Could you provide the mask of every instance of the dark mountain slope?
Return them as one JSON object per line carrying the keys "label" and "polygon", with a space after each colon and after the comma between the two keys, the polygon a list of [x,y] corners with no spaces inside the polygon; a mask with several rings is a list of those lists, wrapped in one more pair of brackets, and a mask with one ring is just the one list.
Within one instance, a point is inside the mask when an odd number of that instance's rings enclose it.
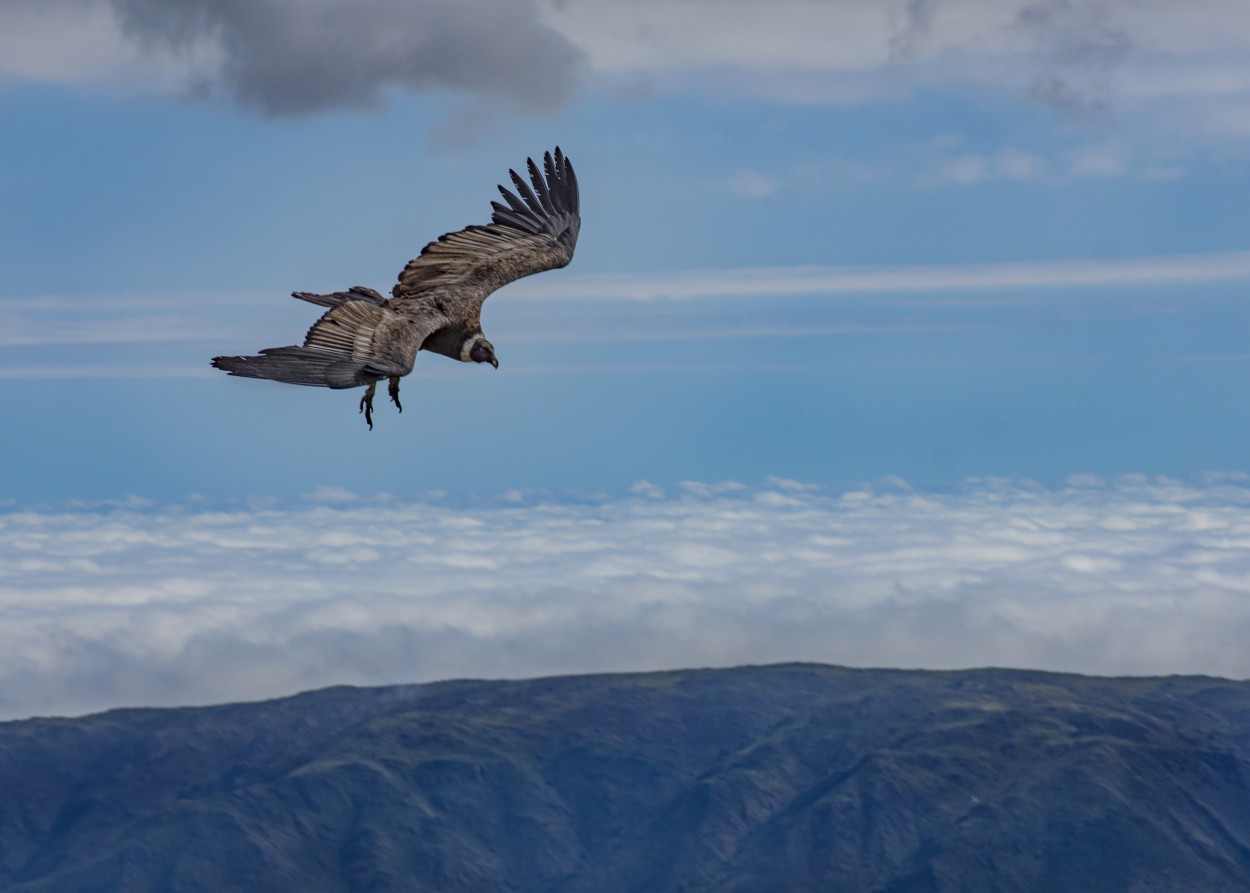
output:
{"label": "dark mountain slope", "polygon": [[1106,679],[999,670],[940,673],[789,665],[759,668],[319,691],[273,702],[178,710],[128,710],[69,720],[43,719],[0,724],[0,889],[23,891],[553,891],[557,893],[827,891],[910,893],[934,891],[1250,891],[1250,685],[1206,678]]}

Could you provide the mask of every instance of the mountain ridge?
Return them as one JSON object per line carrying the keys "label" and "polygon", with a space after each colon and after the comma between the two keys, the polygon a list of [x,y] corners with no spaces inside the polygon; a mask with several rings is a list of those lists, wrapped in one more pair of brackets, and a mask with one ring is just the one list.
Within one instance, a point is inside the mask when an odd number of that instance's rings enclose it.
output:
{"label": "mountain ridge", "polygon": [[463,680],[372,688],[341,686],[260,702],[181,708],[127,708],[76,718],[37,718],[0,723],[0,888],[21,891],[187,890],[408,890],[695,891],[844,890],[910,893],[967,889],[1133,891],[1250,889],[1250,683],[1196,676],[1110,678],[1003,669],[928,671],[780,665],[496,681]]}

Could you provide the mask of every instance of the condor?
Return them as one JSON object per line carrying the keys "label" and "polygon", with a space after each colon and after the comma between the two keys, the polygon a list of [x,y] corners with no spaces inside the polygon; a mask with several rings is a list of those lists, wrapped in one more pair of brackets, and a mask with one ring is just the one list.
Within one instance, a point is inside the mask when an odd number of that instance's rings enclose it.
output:
{"label": "condor", "polygon": [[388,378],[390,398],[401,411],[398,380],[412,371],[419,350],[431,351],[465,362],[489,363],[498,369],[494,348],[481,329],[480,313],[484,300],[503,285],[528,275],[566,266],[572,259],[580,227],[578,183],[572,165],[558,147],[544,156],[542,173],[532,159],[527,159],[530,184],[513,170],[509,172],[517,193],[498,187],[507,205],[492,201],[493,217],[487,226],[472,225],[432,241],[403,270],[389,300],[369,287],[357,286],[330,294],[295,292],[292,296],[330,309],[310,329],[302,345],[263,349],[255,356],[218,356],[211,363],[232,375],[338,389],[367,386],[359,405],[371,430],[376,383]]}

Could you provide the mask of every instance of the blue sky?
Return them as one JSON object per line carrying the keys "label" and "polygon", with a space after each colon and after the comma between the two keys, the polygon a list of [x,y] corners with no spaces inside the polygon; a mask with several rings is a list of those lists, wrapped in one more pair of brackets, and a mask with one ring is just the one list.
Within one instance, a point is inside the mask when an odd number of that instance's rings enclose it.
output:
{"label": "blue sky", "polygon": [[[36,61],[15,51],[0,99],[0,259],[6,328],[0,398],[13,427],[3,496],[22,500],[293,496],[320,484],[403,494],[438,489],[481,496],[507,487],[588,488],[721,477],[758,481],[770,473],[845,485],[891,473],[936,488],[982,473],[1056,481],[1076,472],[1190,474],[1243,467],[1247,262],[1224,262],[1250,246],[1250,214],[1244,202],[1250,129],[1242,111],[1245,42],[1232,6],[1209,2],[1182,22],[1166,5],[1034,3],[784,4],[778,17],[742,2],[737,26],[699,2],[608,13],[592,2],[527,8],[528,25],[570,52],[467,88],[440,72],[378,67],[363,98],[338,96],[316,78],[302,87],[299,37],[275,45],[291,55],[289,79],[248,70],[247,42],[278,26],[217,4],[169,4],[166,12],[218,7],[218,23],[163,51],[149,35],[170,23],[100,0],[93,16],[50,25],[65,4],[17,5],[7,43],[45,42]],[[228,379],[207,368],[207,357],[297,341],[315,316],[285,295],[362,283],[386,290],[404,261],[436,234],[481,220],[506,169],[559,142],[577,162],[587,215],[575,262],[566,270],[513,286],[487,304],[486,324],[504,365],[495,375],[422,356],[402,419],[384,412],[372,434],[353,415],[355,396]],[[941,286],[951,268],[1121,262],[1111,281],[1036,286],[1037,272],[975,287]],[[883,282],[793,291],[794,267],[886,274]],[[372,2],[358,31],[426,27],[402,4]],[[342,23],[291,7],[313,49],[346,41]],[[668,297],[665,273],[714,279],[694,301]],[[493,53],[497,35],[485,26],[454,35],[468,55]],[[637,276],[660,277],[649,301],[621,292]],[[323,456],[364,450],[374,461],[345,466]],[[1166,261],[1180,257],[1212,277],[1172,274]],[[923,267],[902,289],[890,289],[889,272]],[[78,41],[96,48],[76,63],[64,50]],[[758,288],[728,289],[746,267]]]}
{"label": "blue sky", "polygon": [[[25,542],[18,516],[55,524],[134,511],[138,526],[164,524],[168,513],[326,510],[350,527],[358,505],[436,506],[440,512],[601,505],[612,516],[652,491],[678,506],[695,482],[741,484],[750,500],[798,481],[837,507],[837,493],[890,492],[896,481],[935,498],[974,499],[999,478],[1026,495],[1036,483],[1061,503],[1094,498],[1071,482],[1098,479],[1109,503],[1146,475],[1149,506],[1166,506],[1182,480],[1192,501],[1223,506],[1236,527],[1250,439],[1250,182],[1250,12],[1240,0],[1203,0],[1180,7],[1163,0],[920,0],[607,2],[603,0],[355,3],[215,0],[19,0],[0,11],[0,405],[4,418],[1,541]],[[582,186],[583,228],[571,267],[512,285],[486,303],[484,325],[501,359],[498,371],[423,355],[404,385],[405,413],[381,405],[371,433],[356,412],[357,394],[229,378],[208,367],[209,357],[300,341],[316,311],[286,295],[363,284],[387,291],[404,262],[440,233],[484,220],[506,170],[558,143],[574,159]],[[503,663],[484,655],[479,663],[311,673],[309,680],[391,681],[425,675],[597,668],[592,660]],[[1234,661],[1074,661],[1068,646],[1036,652],[1033,664],[1104,671],[1193,669],[1250,674]],[[910,663],[883,633],[876,654],[801,648],[812,659]],[[15,617],[52,582],[12,578],[0,590]],[[686,648],[712,662],[786,657],[785,649]],[[158,689],[117,683],[72,706],[130,703]],[[674,648],[621,666],[670,665],[683,650]],[[1167,549],[1197,549],[1182,524]],[[773,536],[786,512],[776,505],[763,523]],[[943,573],[978,575],[953,555]],[[74,585],[90,595],[98,580],[87,570]],[[243,696],[195,689],[187,697]]]}

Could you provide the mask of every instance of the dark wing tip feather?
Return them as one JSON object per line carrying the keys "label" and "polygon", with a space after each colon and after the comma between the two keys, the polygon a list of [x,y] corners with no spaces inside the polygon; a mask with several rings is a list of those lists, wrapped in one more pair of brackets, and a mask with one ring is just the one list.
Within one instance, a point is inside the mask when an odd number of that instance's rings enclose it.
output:
{"label": "dark wing tip feather", "polygon": [[527,166],[534,189],[544,211],[550,214],[559,213],[552,201],[547,182],[532,158],[527,158]]}
{"label": "dark wing tip feather", "polygon": [[545,209],[535,193],[528,183],[513,170],[510,170],[509,173],[520,195],[536,216],[541,217],[545,215]]}
{"label": "dark wing tip feather", "polygon": [[571,161],[565,158],[564,163],[565,176],[567,184],[567,194],[569,199],[570,211],[576,215],[580,215],[580,201],[578,181]]}
{"label": "dark wing tip feather", "polygon": [[491,204],[493,211],[493,222],[506,224],[525,231],[536,231],[538,224],[532,217],[521,215],[493,200]]}
{"label": "dark wing tip feather", "polygon": [[548,169],[548,176],[557,187],[553,191],[564,205],[563,209],[575,215],[579,214],[579,193],[577,181],[571,162],[557,145],[554,150],[554,158],[551,152],[546,154],[544,161]]}
{"label": "dark wing tip feather", "polygon": [[525,202],[503,186],[499,184],[498,188],[501,194],[508,203],[512,211],[517,217],[531,221],[531,225],[538,225],[540,222],[540,217],[536,215],[533,210]]}
{"label": "dark wing tip feather", "polygon": [[551,183],[550,196],[556,208],[561,212],[568,212],[572,209],[568,205],[567,184],[563,174],[560,151],[557,146],[555,162],[551,152],[545,152],[543,160],[543,164],[548,182]]}
{"label": "dark wing tip feather", "polygon": [[499,184],[498,190],[508,204],[506,208],[498,202],[492,202],[493,222],[534,233],[542,231],[546,219],[566,215],[579,216],[580,206],[577,180],[570,161],[557,145],[553,151],[544,152],[542,168],[531,158],[527,158],[526,166],[530,182],[515,170],[509,170],[509,175],[516,193]]}

